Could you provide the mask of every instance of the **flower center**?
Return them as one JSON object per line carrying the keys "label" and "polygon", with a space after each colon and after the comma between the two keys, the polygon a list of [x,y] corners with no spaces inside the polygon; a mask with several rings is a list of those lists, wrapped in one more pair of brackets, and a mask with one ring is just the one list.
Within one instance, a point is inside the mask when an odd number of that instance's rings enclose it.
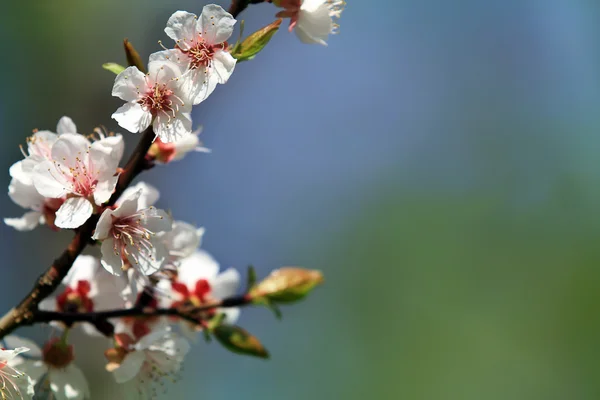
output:
{"label": "flower center", "polygon": [[[83,156],[80,151],[75,158],[74,166],[63,165],[55,160],[53,162],[56,170],[70,186],[70,192],[83,197],[88,197],[94,194],[97,183],[98,183],[97,174],[94,170],[93,166],[89,160],[83,160],[85,156],[87,159],[87,155]],[[63,157],[63,162],[67,161],[65,157]],[[89,147],[87,152],[89,153]]]}
{"label": "flower center", "polygon": [[144,110],[151,113],[155,117],[161,113],[170,118],[175,118],[180,104],[184,104],[182,100],[174,94],[174,91],[170,89],[167,83],[155,83],[154,85],[150,85],[148,89],[138,102]]}
{"label": "flower center", "polygon": [[69,365],[74,359],[73,345],[66,345],[62,343],[60,338],[54,338],[47,342],[43,350],[43,360],[46,365],[53,368],[62,369]]}
{"label": "flower center", "polygon": [[93,300],[88,296],[91,289],[90,281],[78,280],[76,288],[68,287],[56,298],[58,310],[62,312],[70,312],[79,313],[92,312],[94,309],[94,305]]}
{"label": "flower center", "polygon": [[190,67],[193,69],[206,68],[214,57],[215,52],[219,50],[223,50],[228,47],[227,41],[220,44],[212,45],[208,44],[199,34],[198,38],[195,42],[188,50],[179,49],[184,53],[190,58]]}
{"label": "flower center", "polygon": [[[212,290],[209,282],[205,279],[199,279],[196,283],[193,291],[190,291],[186,285],[175,280],[172,284],[172,289],[180,295],[180,300],[174,302],[171,306],[173,308],[184,307],[188,306],[195,307],[199,307],[204,304],[209,303],[212,299],[210,295]],[[211,317],[215,314],[215,310],[209,310],[204,312],[203,311],[203,316],[207,318]]]}
{"label": "flower center", "polygon": [[[153,246],[150,239],[155,233],[144,227],[143,221],[145,220],[144,209],[134,214],[120,218],[114,218],[111,233],[114,240],[114,251],[116,255],[120,255],[124,262],[134,262],[139,265],[139,257],[141,257],[154,261],[152,253]],[[154,208],[151,205],[150,209]]]}

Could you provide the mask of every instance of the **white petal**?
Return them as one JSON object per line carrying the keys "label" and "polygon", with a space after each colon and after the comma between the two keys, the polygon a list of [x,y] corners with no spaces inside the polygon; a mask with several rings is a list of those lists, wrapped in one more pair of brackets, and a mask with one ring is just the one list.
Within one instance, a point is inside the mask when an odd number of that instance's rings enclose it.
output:
{"label": "white petal", "polygon": [[74,167],[81,163],[81,161],[85,156],[91,144],[89,140],[82,135],[78,134],[65,133],[59,137],[52,147],[51,155],[53,160],[63,165],[63,166]]}
{"label": "white petal", "polygon": [[140,105],[136,103],[126,103],[115,111],[111,117],[116,120],[121,127],[133,133],[142,132],[149,126],[152,120],[152,116],[150,112],[144,111]]}
{"label": "white petal", "polygon": [[117,202],[117,208],[113,212],[113,216],[118,217],[128,216],[136,213],[139,209],[139,200],[142,194],[142,189],[138,189],[137,191],[133,192],[129,192],[127,196],[121,196]]}
{"label": "white petal", "polygon": [[205,279],[211,282],[214,280],[217,275],[219,270],[219,266],[215,259],[206,252],[202,250],[198,250],[192,255],[182,260],[178,272],[178,280],[190,287],[194,287],[197,281],[201,279]]}
{"label": "white petal", "polygon": [[174,143],[176,152],[173,159],[178,160],[182,159],[186,154],[192,151],[196,151],[200,146],[200,141],[197,134],[191,134],[193,135],[188,135],[179,140]]}
{"label": "white petal", "polygon": [[101,205],[109,200],[113,193],[117,184],[119,176],[111,176],[105,179],[98,182],[94,191],[94,200],[97,205]]}
{"label": "white petal", "polygon": [[109,236],[109,233],[112,226],[112,218],[113,210],[109,209],[105,209],[101,215],[99,220],[96,226],[95,231],[91,239],[98,240],[103,240]]}
{"label": "white petal", "polygon": [[64,369],[51,369],[49,372],[50,386],[56,400],[79,400],[90,397],[89,389],[87,381],[85,377],[79,368],[72,364],[71,364]]}
{"label": "white petal", "polygon": [[20,179],[14,178],[10,181],[8,194],[12,201],[24,208],[39,210],[42,206],[45,200],[43,196],[38,193],[32,181],[26,182]]}
{"label": "white petal", "polygon": [[123,361],[119,367],[113,371],[113,375],[117,383],[123,383],[128,381],[136,377],[140,371],[146,359],[145,354],[141,351],[135,351],[126,355]]}
{"label": "white petal", "polygon": [[240,275],[238,271],[232,268],[230,268],[225,271],[221,273],[215,278],[211,284],[212,291],[212,295],[219,299],[222,299],[233,296],[236,294],[239,289],[240,285]]}
{"label": "white petal", "polygon": [[232,15],[219,6],[214,4],[210,4],[203,7],[202,13],[198,21],[197,28],[198,32],[201,32],[203,38],[210,44],[219,44],[224,42],[232,35],[234,26],[236,22]]}
{"label": "white petal", "polygon": [[112,95],[128,102],[136,101],[139,97],[138,92],[145,92],[147,86],[146,83],[146,76],[134,66],[130,66],[120,73],[115,79],[114,86],[113,85]]}
{"label": "white petal", "polygon": [[194,99],[192,104],[196,105],[207,99],[214,90],[219,82],[220,78],[215,72],[212,65],[207,68],[207,75],[205,79],[205,83],[201,87],[197,95]]}
{"label": "white petal", "polygon": [[317,44],[327,45],[326,41],[333,28],[333,22],[329,13],[329,8],[327,4],[323,4],[315,8],[314,8],[309,4],[310,8],[304,10],[307,6],[303,5],[303,9],[300,11],[298,21],[295,30],[297,35],[302,42],[310,44],[316,43]]}
{"label": "white petal", "polygon": [[160,196],[158,189],[151,185],[145,182],[139,182],[134,186],[127,189],[123,194],[124,198],[126,193],[130,188],[133,191],[137,191],[141,190],[138,202],[139,209],[144,209],[154,205],[158,200]]}
{"label": "white petal", "polygon": [[153,125],[155,132],[163,142],[168,143],[174,142],[184,137],[184,136],[192,134],[192,123],[190,114],[184,113],[179,113],[175,119],[171,118],[170,122],[164,114],[157,116]]}
{"label": "white petal", "polygon": [[48,297],[40,302],[38,306],[40,310],[51,311],[58,311],[57,302],[55,297]]}
{"label": "white petal", "polygon": [[77,129],[75,124],[72,119],[66,116],[63,116],[59,121],[57,127],[57,132],[60,136],[60,134],[69,133],[77,133]]}
{"label": "white petal", "polygon": [[179,258],[183,258],[191,255],[200,245],[202,235],[195,226],[181,221],[174,222],[171,231],[161,235],[160,238],[168,249],[170,255],[174,255]]}
{"label": "white petal", "polygon": [[199,68],[197,69],[192,69],[186,72],[180,79],[180,85],[181,91],[186,94],[188,98],[192,99],[194,105],[198,104],[205,99],[206,85],[206,68]]}
{"label": "white petal", "polygon": [[108,155],[111,161],[111,165],[115,164],[118,165],[122,158],[124,152],[125,144],[122,135],[118,134],[113,136],[106,137],[93,143],[91,148],[94,149],[102,147],[109,151],[104,151],[103,153]]}
{"label": "white petal", "polygon": [[27,357],[36,358],[41,358],[42,356],[41,349],[34,341],[14,335],[8,335],[3,339],[5,347],[10,348],[28,348]]}
{"label": "white petal", "polygon": [[67,286],[75,287],[80,280],[87,281],[93,283],[95,277],[99,270],[100,264],[99,260],[95,257],[90,255],[80,255],[75,260],[67,275],[63,280],[62,283]]}
{"label": "white petal", "polygon": [[167,252],[163,244],[157,241],[158,240],[151,240],[153,247],[150,252],[146,251],[142,252],[138,251],[136,247],[128,247],[128,253],[135,255],[135,260],[133,257],[129,257],[130,262],[136,270],[140,271],[144,275],[150,275],[158,271],[163,265],[167,256]]}
{"label": "white petal", "polygon": [[42,216],[41,212],[34,211],[25,213],[21,218],[5,218],[4,221],[5,224],[12,227],[18,231],[30,231],[37,227],[37,226],[41,224]]}
{"label": "white petal", "polygon": [[92,214],[93,212],[93,206],[86,198],[80,197],[74,197],[66,200],[61,206],[56,213],[55,226],[66,229],[73,229],[83,225]]}
{"label": "white petal", "polygon": [[169,62],[177,66],[180,75],[185,73],[189,66],[189,59],[184,53],[177,49],[170,49],[157,52],[151,54],[149,58],[149,63],[160,62]]}
{"label": "white petal", "polygon": [[26,347],[17,347],[16,349],[10,350],[0,349],[0,362],[9,362],[19,354],[22,353],[29,351],[30,349]]}
{"label": "white petal", "polygon": [[143,213],[144,217],[142,223],[147,229],[154,233],[171,231],[172,227],[172,217],[163,210],[152,207],[147,209]]}
{"label": "white petal", "polygon": [[190,46],[186,45],[196,38],[196,27],[197,19],[195,14],[183,11],[176,11],[169,19],[165,29],[165,33],[178,44],[180,48],[186,49]]}
{"label": "white petal", "polygon": [[42,196],[50,198],[59,198],[65,196],[69,191],[68,186],[69,184],[52,162],[48,161],[45,161],[35,167],[32,175],[32,179],[35,187],[39,194]]}
{"label": "white petal", "polygon": [[114,247],[114,242],[112,238],[108,238],[110,239],[106,239],[102,242],[101,249],[102,257],[101,262],[102,266],[110,273],[117,276],[121,275],[123,263],[119,254],[115,254]]}
{"label": "white petal", "polygon": [[218,84],[219,83],[223,84],[226,83],[233,72],[237,61],[229,52],[221,50],[215,52],[213,59],[213,63],[214,73],[216,73],[219,78]]}

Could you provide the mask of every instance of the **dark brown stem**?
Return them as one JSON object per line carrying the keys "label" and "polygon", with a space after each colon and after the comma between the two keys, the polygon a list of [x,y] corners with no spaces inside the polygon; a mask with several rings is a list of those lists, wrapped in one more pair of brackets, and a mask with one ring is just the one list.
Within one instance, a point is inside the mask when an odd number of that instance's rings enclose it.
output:
{"label": "dark brown stem", "polygon": [[269,0],[233,0],[229,8],[228,12],[235,18],[251,4],[256,4],[266,2],[272,2]]}
{"label": "dark brown stem", "polygon": [[[21,325],[26,325],[36,322],[35,317],[38,305],[41,301],[49,296],[60,284],[69,271],[73,263],[87,245],[98,221],[100,215],[94,215],[83,225],[77,230],[74,237],[69,245],[44,274],[39,277],[34,287],[23,300],[0,319],[0,339]],[[107,205],[113,205],[132,181],[146,166],[145,156],[154,139],[155,135],[150,127],[143,134],[141,139],[126,165],[123,172],[120,176],[114,192]]]}
{"label": "dark brown stem", "polygon": [[97,325],[104,325],[109,318],[136,317],[172,316],[183,318],[194,323],[199,323],[200,319],[199,315],[203,312],[218,308],[234,307],[247,305],[251,303],[251,299],[247,296],[237,296],[197,307],[183,308],[163,308],[137,307],[126,309],[121,309],[84,313],[70,313],[38,310],[33,313],[33,318],[28,323],[32,324],[37,323],[47,323],[53,321],[58,321],[70,326],[78,322],[88,322]]}

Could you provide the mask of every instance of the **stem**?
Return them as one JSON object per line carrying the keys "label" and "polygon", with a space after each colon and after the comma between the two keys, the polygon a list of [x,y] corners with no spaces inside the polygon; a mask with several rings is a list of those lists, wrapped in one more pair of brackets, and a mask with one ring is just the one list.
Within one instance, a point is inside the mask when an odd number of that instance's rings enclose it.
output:
{"label": "stem", "polygon": [[222,308],[242,306],[251,304],[251,298],[247,296],[236,296],[219,301],[196,307],[192,307],[187,309],[175,308],[161,308],[155,309],[147,307],[143,308],[136,307],[127,309],[121,309],[84,313],[70,313],[38,310],[34,314],[32,319],[28,324],[41,323],[45,323],[53,321],[59,321],[64,323],[68,326],[78,322],[88,322],[93,324],[97,324],[110,318],[137,317],[172,316],[183,318],[194,323],[199,323],[199,318],[194,316],[202,312],[217,308]]}
{"label": "stem", "polygon": [[247,8],[249,4],[256,4],[266,2],[271,2],[271,0],[232,0],[232,3],[229,8],[228,12],[235,18],[243,11]]}
{"label": "stem", "polygon": [[[18,305],[7,312],[0,320],[0,339],[21,325],[28,325],[35,322],[35,314],[39,303],[50,295],[60,284],[69,271],[73,263],[87,245],[99,219],[99,215],[95,214],[85,224],[78,228],[74,237],[69,245],[53,263],[46,272],[39,277],[33,288],[25,298]],[[145,156],[155,137],[154,133],[150,127],[144,133],[119,178],[114,192],[107,205],[113,205],[136,176],[147,167]]]}

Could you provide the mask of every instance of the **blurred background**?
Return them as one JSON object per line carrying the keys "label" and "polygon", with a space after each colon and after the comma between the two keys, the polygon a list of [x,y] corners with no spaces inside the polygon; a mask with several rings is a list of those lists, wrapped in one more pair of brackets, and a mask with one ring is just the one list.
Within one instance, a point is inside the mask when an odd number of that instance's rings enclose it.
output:
{"label": "blurred background", "polygon": [[[600,162],[600,3],[586,0],[504,1],[350,1],[341,19],[341,34],[330,39],[328,48],[305,45],[283,29],[254,61],[239,64],[230,81],[194,110],[194,123],[205,127],[201,138],[213,154],[197,154],[142,176],[161,190],[160,207],[172,209],[175,217],[206,227],[203,245],[224,267],[256,265],[261,276],[282,265],[299,265],[324,270],[327,283],[303,303],[286,309],[280,323],[266,309],[245,310],[239,323],[260,338],[273,356],[267,361],[232,355],[216,344],[199,343],[188,357],[181,381],[167,389],[169,398],[236,399],[599,399],[600,305]],[[100,124],[119,132],[110,115],[122,102],[110,96],[114,75],[100,68],[103,62],[125,63],[121,41],[127,36],[145,57],[157,50],[167,18],[178,8],[199,14],[204,2],[184,0],[25,1],[6,3],[0,17],[4,95],[0,97],[1,185],[9,186],[8,167],[21,158],[18,147],[34,128],[53,130],[62,114],[72,117],[83,134]],[[3,260],[0,296],[2,313],[16,303],[71,238],[68,232],[53,234],[46,228],[20,234],[2,225],[0,247]],[[101,363],[105,340],[77,349],[78,363],[87,372],[95,399],[119,398],[119,391]],[[277,8],[263,3],[242,13],[248,33],[272,21]],[[20,216],[24,211],[2,195],[3,216]],[[37,327],[19,332],[40,339],[49,333]],[[139,136],[124,131],[130,151]]]}

